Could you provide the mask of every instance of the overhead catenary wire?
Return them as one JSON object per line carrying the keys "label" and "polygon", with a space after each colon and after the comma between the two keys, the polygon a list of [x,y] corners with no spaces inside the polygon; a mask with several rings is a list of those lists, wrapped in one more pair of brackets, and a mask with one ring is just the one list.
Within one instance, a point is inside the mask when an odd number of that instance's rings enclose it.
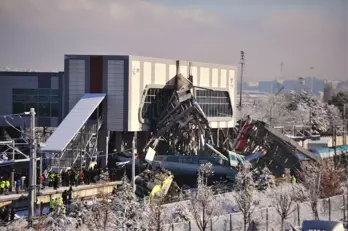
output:
{"label": "overhead catenary wire", "polygon": [[[96,155],[99,157],[112,156],[122,153],[130,151],[132,151],[132,148],[128,149],[126,149],[121,151],[109,153],[108,154]],[[72,159],[74,158],[59,158],[61,160]],[[54,159],[56,158],[46,157],[44,158],[42,159]]]}

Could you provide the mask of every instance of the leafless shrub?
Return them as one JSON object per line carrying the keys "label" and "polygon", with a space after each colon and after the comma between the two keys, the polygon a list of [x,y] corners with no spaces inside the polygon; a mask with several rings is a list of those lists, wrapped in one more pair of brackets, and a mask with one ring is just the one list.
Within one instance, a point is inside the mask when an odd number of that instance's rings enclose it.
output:
{"label": "leafless shrub", "polygon": [[252,176],[252,172],[250,170],[250,166],[248,166],[244,165],[240,171],[238,173],[236,177],[236,194],[235,199],[237,203],[238,207],[238,208],[243,215],[243,217],[244,231],[246,231],[248,226],[250,223],[252,214],[253,214],[255,208],[254,193],[254,184]]}
{"label": "leafless shrub", "polygon": [[318,201],[320,197],[320,178],[321,172],[320,167],[319,165],[315,163],[306,162],[301,165],[302,171],[298,173],[298,177],[305,187],[308,189],[309,193],[309,199],[311,204],[311,208],[314,216],[314,219],[318,220],[319,219],[318,206]]}
{"label": "leafless shrub", "polygon": [[296,210],[296,196],[298,192],[296,187],[294,187],[290,184],[285,184],[283,185],[282,185],[276,190],[274,194],[273,205],[280,216],[281,218],[281,225],[283,231],[285,227],[284,227],[286,219]]}
{"label": "leafless shrub", "polygon": [[148,230],[151,231],[164,231],[164,229],[165,223],[167,219],[167,215],[163,210],[162,206],[164,203],[164,197],[160,197],[156,202],[157,203],[151,203],[148,208],[147,225]]}
{"label": "leafless shrub", "polygon": [[208,229],[208,228],[213,222],[213,218],[218,215],[219,207],[220,207],[213,195],[213,190],[207,185],[208,181],[208,177],[213,174],[211,162],[206,164],[202,164],[200,167],[198,176],[197,181],[198,186],[196,191],[192,192],[190,196],[190,208],[192,212],[196,224],[200,231],[204,231]]}

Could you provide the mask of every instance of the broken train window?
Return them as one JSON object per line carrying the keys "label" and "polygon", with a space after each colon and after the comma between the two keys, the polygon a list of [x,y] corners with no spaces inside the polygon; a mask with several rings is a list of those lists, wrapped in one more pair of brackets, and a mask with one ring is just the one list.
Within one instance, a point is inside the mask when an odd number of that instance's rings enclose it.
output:
{"label": "broken train window", "polygon": [[146,119],[155,120],[159,117],[164,109],[168,103],[173,93],[173,89],[161,88],[149,88],[147,91],[144,104],[142,111],[142,118]]}
{"label": "broken train window", "polygon": [[227,91],[216,91],[200,90],[196,90],[196,98],[198,103],[201,107],[207,117],[232,117],[233,113],[229,95]]}

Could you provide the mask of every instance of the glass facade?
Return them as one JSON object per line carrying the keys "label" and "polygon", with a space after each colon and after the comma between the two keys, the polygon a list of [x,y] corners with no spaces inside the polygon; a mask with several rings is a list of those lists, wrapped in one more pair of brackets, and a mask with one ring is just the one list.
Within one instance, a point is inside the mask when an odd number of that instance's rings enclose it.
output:
{"label": "glass facade", "polygon": [[149,89],[148,89],[143,108],[142,113],[142,117],[145,119],[153,119],[159,117],[164,108],[165,108],[173,93],[173,89],[157,88],[151,88]]}
{"label": "glass facade", "polygon": [[227,91],[216,91],[200,90],[196,90],[196,99],[202,109],[205,113],[207,117],[232,117],[233,113],[229,95]]}
{"label": "glass facade", "polygon": [[40,117],[58,117],[59,112],[60,108],[60,103],[59,90],[47,89],[12,89],[13,103],[13,114],[22,113],[31,109],[29,108],[35,108],[36,115]]}

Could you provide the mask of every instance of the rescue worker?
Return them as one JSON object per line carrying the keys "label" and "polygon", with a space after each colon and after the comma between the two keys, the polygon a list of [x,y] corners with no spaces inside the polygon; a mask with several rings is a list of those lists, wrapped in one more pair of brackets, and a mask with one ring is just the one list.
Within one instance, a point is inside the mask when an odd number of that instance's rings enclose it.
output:
{"label": "rescue worker", "polygon": [[14,221],[15,215],[15,210],[12,206],[10,214],[10,221]]}
{"label": "rescue worker", "polygon": [[19,177],[16,182],[16,193],[18,194],[21,187],[21,180]]}
{"label": "rescue worker", "polygon": [[75,186],[76,188],[79,184],[79,176],[78,172],[74,174],[76,175],[74,176],[75,178]]}
{"label": "rescue worker", "polygon": [[56,202],[52,197],[49,203],[49,205],[50,213],[51,213],[55,210]]}
{"label": "rescue worker", "polygon": [[62,192],[62,197],[64,205],[68,204],[67,203],[67,200],[68,194],[67,190],[64,190],[63,194]]}
{"label": "rescue worker", "polygon": [[43,190],[45,187],[45,177],[43,173],[40,177],[40,180],[42,187]]}
{"label": "rescue worker", "polygon": [[1,176],[0,183],[0,195],[4,193],[5,187],[5,179],[4,181],[2,177]]}
{"label": "rescue worker", "polygon": [[84,177],[83,171],[80,171],[79,174],[79,182],[82,183],[83,183]]}
{"label": "rescue worker", "polygon": [[10,211],[8,206],[5,206],[4,210],[3,211],[3,215],[2,213],[3,217],[3,221],[7,223],[9,220]]}
{"label": "rescue worker", "polygon": [[64,205],[61,207],[61,215],[64,215],[65,217],[66,213],[66,209]]}
{"label": "rescue worker", "polygon": [[56,189],[58,188],[59,177],[58,179],[58,174],[54,173],[53,176],[53,182],[54,186],[53,184],[55,190]]}
{"label": "rescue worker", "polygon": [[59,198],[56,202],[58,210],[59,211],[57,211],[59,215],[62,211],[63,207],[65,208],[62,198]]}
{"label": "rescue worker", "polygon": [[51,172],[48,174],[49,186],[50,187],[52,187],[53,181],[52,177],[52,173]]}
{"label": "rescue worker", "polygon": [[11,181],[7,180],[6,179],[5,184],[6,193],[10,192],[10,182]]}
{"label": "rescue worker", "polygon": [[296,179],[294,175],[292,175],[291,178],[291,182],[292,184],[296,184]]}

